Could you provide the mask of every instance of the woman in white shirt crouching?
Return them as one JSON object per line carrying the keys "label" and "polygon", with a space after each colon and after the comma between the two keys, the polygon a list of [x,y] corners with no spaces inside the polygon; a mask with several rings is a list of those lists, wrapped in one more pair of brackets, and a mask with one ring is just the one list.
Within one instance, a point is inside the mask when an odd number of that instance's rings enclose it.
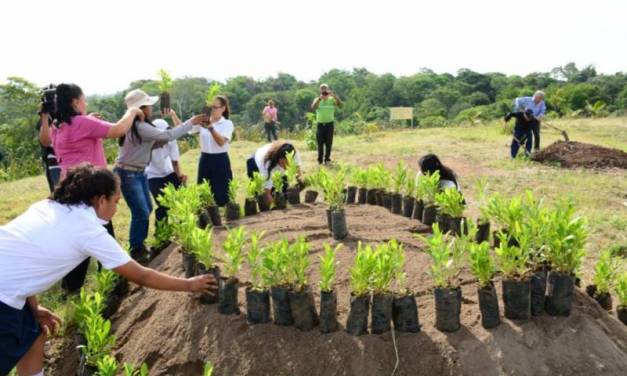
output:
{"label": "woman in white shirt crouching", "polygon": [[121,194],[119,179],[111,171],[85,164],[69,170],[65,178],[59,184],[50,198],[35,203],[25,212],[7,224],[0,226],[0,375],[8,374],[16,365],[19,375],[43,375],[44,344],[47,332],[52,334],[59,324],[59,317],[39,305],[36,295],[47,290],[88,257],[95,257],[103,266],[140,285],[156,289],[174,291],[207,292],[212,293],[216,290],[216,280],[209,276],[200,276],[188,279],[178,278],[144,267],[132,260],[102,225],[114,217]]}

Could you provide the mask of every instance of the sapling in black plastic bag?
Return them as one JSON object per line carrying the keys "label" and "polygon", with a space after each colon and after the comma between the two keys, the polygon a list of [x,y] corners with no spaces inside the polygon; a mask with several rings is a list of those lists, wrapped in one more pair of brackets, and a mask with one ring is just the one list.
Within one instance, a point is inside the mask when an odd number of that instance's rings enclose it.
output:
{"label": "sapling in black plastic bag", "polygon": [[223,314],[240,314],[238,303],[238,286],[239,282],[237,278],[237,274],[241,268],[244,259],[243,250],[244,244],[246,240],[246,235],[244,225],[230,230],[229,230],[223,243],[224,255],[224,270],[225,276],[220,283],[219,296],[219,302],[218,311]]}
{"label": "sapling in black plastic bag", "polygon": [[368,316],[370,305],[370,292],[372,284],[372,276],[376,261],[374,251],[370,245],[363,246],[361,242],[359,242],[354,264],[350,269],[350,281],[351,287],[350,306],[350,310],[346,325],[346,331],[350,334],[356,336],[362,335],[368,333]]}
{"label": "sapling in black plastic bag", "polygon": [[[192,247],[192,252],[195,257],[196,263],[196,270],[198,275],[207,274],[212,274],[216,281],[220,281],[220,269],[215,263],[216,260],[213,248],[213,231],[212,229],[208,231],[198,228],[194,228],[190,235]],[[201,295],[201,302],[205,304],[213,304],[219,301],[219,296],[206,293]]]}
{"label": "sapling in black plastic bag", "polygon": [[489,243],[485,241],[480,243],[471,243],[469,246],[469,256],[471,271],[478,281],[477,294],[478,292],[479,305],[483,327],[487,329],[494,328],[500,324],[500,320],[498,300],[496,289],[493,282],[493,277],[497,270],[494,258],[490,253]]}
{"label": "sapling in black plastic bag", "polygon": [[228,185],[228,201],[226,205],[226,220],[231,221],[238,220],[241,215],[241,211],[240,206],[237,201],[238,192],[240,187],[240,183],[239,179],[233,178]]}
{"label": "sapling in black plastic bag", "polygon": [[318,318],[314,302],[313,294],[307,282],[307,275],[310,263],[309,258],[310,245],[303,236],[299,236],[289,247],[289,273],[293,276],[291,282],[291,288],[289,292],[289,301],[295,327],[303,331],[308,331],[313,329],[318,323]]}
{"label": "sapling in black plastic bag", "polygon": [[323,255],[319,256],[320,260],[320,281],[319,283],[321,292],[320,299],[320,331],[323,333],[328,333],[336,331],[338,326],[337,317],[337,296],[333,284],[335,279],[337,262],[336,257],[337,252],[342,248],[342,244],[338,244],[335,248],[325,242]]}
{"label": "sapling in black plastic bag", "polygon": [[270,301],[268,288],[270,281],[267,270],[263,267],[263,263],[264,253],[269,250],[261,246],[260,242],[265,232],[260,233],[252,233],[250,237],[250,248],[247,257],[250,270],[250,284],[246,289],[247,311],[247,321],[253,324],[266,323],[270,321]]}
{"label": "sapling in black plastic bag", "polygon": [[397,214],[402,214],[402,210],[403,198],[402,192],[404,188],[408,178],[408,173],[407,169],[403,160],[398,162],[392,178],[394,189],[392,197],[392,204],[391,209],[392,213]]}
{"label": "sapling in black plastic bag", "polygon": [[587,293],[597,301],[604,309],[609,310],[612,308],[612,301],[610,291],[614,286],[613,285],[620,270],[621,264],[621,259],[619,256],[615,256],[612,249],[609,248],[601,252],[600,256],[595,266],[595,273],[593,277],[593,284],[586,287]]}
{"label": "sapling in black plastic bag", "polygon": [[299,173],[299,169],[298,164],[296,160],[296,156],[295,151],[290,151],[292,152],[287,153],[286,158],[287,162],[286,163],[285,175],[287,179],[287,184],[288,184],[286,192],[288,201],[290,205],[295,205],[300,204],[300,193],[301,189],[298,178]]}

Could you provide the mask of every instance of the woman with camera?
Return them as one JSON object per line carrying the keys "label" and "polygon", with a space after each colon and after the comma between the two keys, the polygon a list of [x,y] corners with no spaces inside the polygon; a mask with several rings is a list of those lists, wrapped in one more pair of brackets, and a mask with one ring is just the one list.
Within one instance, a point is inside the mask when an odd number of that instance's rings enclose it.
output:
{"label": "woman with camera", "polygon": [[[57,160],[61,168],[61,180],[65,176],[68,170],[83,163],[89,163],[95,166],[106,168],[107,164],[103,143],[104,138],[119,138],[127,132],[136,116],[143,117],[143,112],[138,108],[129,108],[121,119],[116,123],[110,123],[101,119],[98,114],[87,114],[87,104],[85,96],[81,88],[74,84],[61,84],[56,87],[56,103],[43,105],[40,112],[41,122],[39,136],[41,145],[45,147],[53,147],[56,153]],[[70,293],[78,292],[83,285],[89,264],[91,258],[87,258],[63,279],[62,286],[64,290]],[[111,236],[115,236],[112,223],[108,222],[105,226]],[[51,125],[49,112],[55,112],[55,123]],[[49,107],[56,108],[56,111],[51,111]]]}
{"label": "woman with camera", "polygon": [[214,293],[217,287],[215,279],[210,274],[187,279],[173,277],[142,266],[130,259],[128,255],[101,225],[115,216],[120,195],[120,181],[110,170],[85,164],[67,171],[65,179],[61,181],[50,198],[37,202],[15,219],[0,227],[0,375],[8,374],[16,365],[19,375],[43,375],[44,345],[47,336],[53,334],[60,324],[60,320],[54,313],[39,305],[36,295],[47,290],[86,258],[96,257],[103,266],[140,285],[159,290]]}
{"label": "woman with camera", "polygon": [[229,120],[230,110],[229,102],[227,96],[219,95],[214,98],[211,107],[211,111],[209,119],[210,124],[206,127],[195,127],[193,132],[199,132],[200,137],[201,154],[198,167],[197,182],[199,184],[205,181],[209,183],[214,194],[215,199],[217,206],[224,206],[228,201],[228,186],[233,177],[230,160],[228,153],[230,143],[234,130],[233,122]]}
{"label": "woman with camera", "polygon": [[198,115],[193,117],[177,127],[167,130],[163,130],[154,126],[151,121],[153,105],[158,101],[158,97],[151,97],[141,90],[137,89],[129,92],[125,97],[125,101],[128,108],[140,108],[143,116],[136,118],[128,133],[120,138],[120,149],[114,170],[120,177],[122,193],[131,211],[131,219],[129,240],[132,258],[143,262],[149,258],[149,253],[144,244],[149,228],[149,217],[152,210],[152,205],[149,186],[145,170],[151,159],[152,150],[156,147],[160,147],[187,134],[196,125],[201,125],[209,120],[206,115]]}

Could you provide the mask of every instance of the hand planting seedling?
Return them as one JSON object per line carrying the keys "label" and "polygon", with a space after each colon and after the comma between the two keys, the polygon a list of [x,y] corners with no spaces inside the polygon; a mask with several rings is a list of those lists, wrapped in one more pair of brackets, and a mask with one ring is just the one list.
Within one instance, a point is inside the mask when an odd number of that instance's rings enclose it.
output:
{"label": "hand planting seedling", "polygon": [[483,242],[481,243],[473,243],[469,244],[469,257],[471,270],[473,274],[478,280],[478,295],[483,327],[487,329],[497,327],[500,323],[498,300],[496,290],[493,283],[493,277],[497,270],[495,261],[493,257],[490,253],[489,243]]}
{"label": "hand planting seedling", "polygon": [[227,277],[225,281],[220,285],[219,298],[219,304],[218,311],[223,314],[239,314],[238,299],[238,281],[236,276],[241,268],[244,259],[243,248],[246,238],[245,227],[241,226],[237,228],[229,230],[223,243],[223,247],[225,252],[224,257],[224,270]]}
{"label": "hand planting seedling", "polygon": [[320,256],[320,288],[321,292],[320,299],[320,331],[323,333],[328,333],[336,331],[338,326],[337,319],[337,296],[333,286],[335,278],[337,265],[336,256],[337,252],[342,248],[342,244],[339,244],[334,248],[326,242],[324,245],[324,254]]}
{"label": "hand planting seedling", "polygon": [[586,288],[587,293],[596,300],[604,309],[609,310],[612,308],[612,302],[610,292],[616,279],[621,267],[621,258],[614,255],[610,247],[602,252],[595,266],[595,273],[593,277],[593,284]]}
{"label": "hand planting seedling", "polygon": [[429,238],[419,235],[415,236],[427,244],[427,252],[431,257],[433,262],[431,266],[430,273],[433,279],[435,287],[434,291],[436,307],[436,329],[443,331],[455,331],[459,329],[460,325],[461,297],[461,290],[459,287],[457,277],[461,271],[465,249],[462,247],[455,247],[454,241],[448,241],[440,230],[439,226],[436,222],[433,226],[433,233]]}

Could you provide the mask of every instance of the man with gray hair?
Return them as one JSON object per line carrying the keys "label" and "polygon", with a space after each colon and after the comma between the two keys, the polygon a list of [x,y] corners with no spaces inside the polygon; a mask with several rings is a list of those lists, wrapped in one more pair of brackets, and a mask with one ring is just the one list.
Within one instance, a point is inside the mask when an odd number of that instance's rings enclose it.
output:
{"label": "man with gray hair", "polygon": [[539,150],[540,146],[540,122],[546,111],[546,106],[544,100],[545,93],[539,90],[534,93],[533,97],[519,97],[515,99],[513,112],[526,112],[527,110],[531,110],[535,119],[530,125],[533,136],[534,150]]}

